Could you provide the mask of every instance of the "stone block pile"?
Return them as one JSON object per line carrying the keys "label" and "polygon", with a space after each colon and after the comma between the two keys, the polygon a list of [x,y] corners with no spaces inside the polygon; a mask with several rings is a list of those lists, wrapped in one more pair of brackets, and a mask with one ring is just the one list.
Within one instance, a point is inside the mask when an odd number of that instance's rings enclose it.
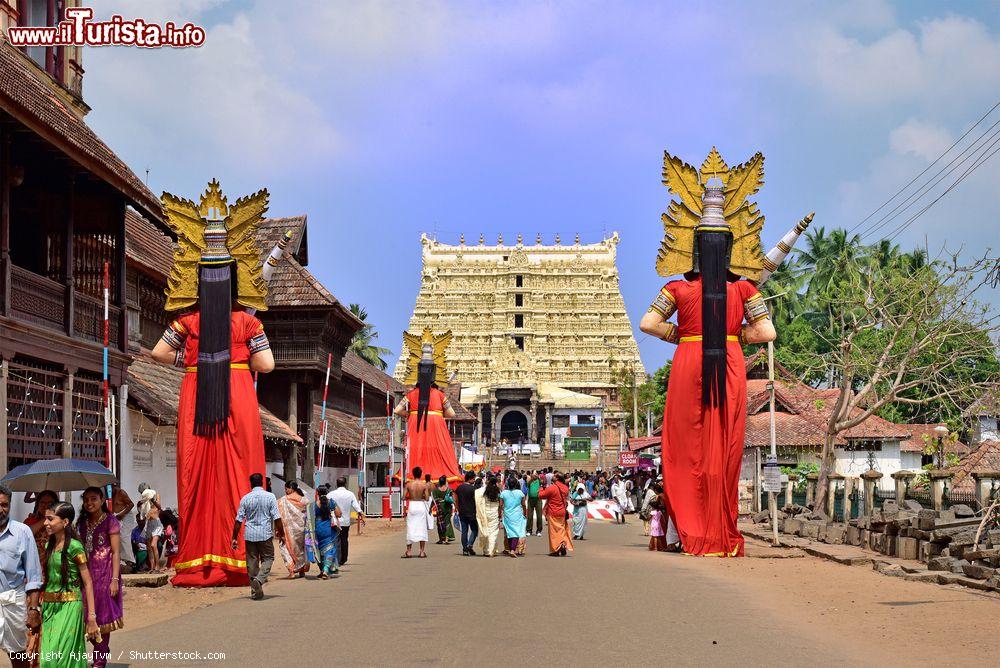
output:
{"label": "stone block pile", "polygon": [[[976,543],[976,534],[981,518],[970,506],[960,505],[937,511],[923,508],[919,502],[908,498],[898,505],[895,501],[887,501],[870,515],[851,520],[846,523],[833,521],[823,512],[799,505],[787,505],[778,512],[778,527],[780,532],[833,545],[853,545],[891,557],[925,563],[927,570],[953,574],[953,577],[938,577],[937,582],[953,582],[986,590],[1000,590],[1000,530],[985,528]],[[770,528],[770,516],[764,511],[754,516],[754,521]]]}

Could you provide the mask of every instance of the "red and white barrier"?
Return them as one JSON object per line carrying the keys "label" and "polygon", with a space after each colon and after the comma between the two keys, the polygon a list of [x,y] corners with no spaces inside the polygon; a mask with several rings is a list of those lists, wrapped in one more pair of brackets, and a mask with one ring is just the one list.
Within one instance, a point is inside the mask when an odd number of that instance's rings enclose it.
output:
{"label": "red and white barrier", "polygon": [[587,506],[588,518],[594,520],[608,520],[615,521],[620,514],[619,506],[616,502],[607,500],[595,500],[588,502]]}

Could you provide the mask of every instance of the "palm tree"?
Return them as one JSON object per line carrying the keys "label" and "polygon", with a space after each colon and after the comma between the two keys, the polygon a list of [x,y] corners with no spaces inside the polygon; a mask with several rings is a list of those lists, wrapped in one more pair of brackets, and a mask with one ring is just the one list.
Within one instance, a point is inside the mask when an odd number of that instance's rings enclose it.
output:
{"label": "palm tree", "polygon": [[792,257],[777,267],[760,291],[766,296],[775,298],[769,301],[772,319],[777,327],[781,328],[792,320],[808,311],[808,304],[805,297],[805,290],[808,284],[808,276],[799,257]]}
{"label": "palm tree", "polygon": [[377,368],[384,371],[389,364],[382,358],[391,355],[392,351],[386,348],[375,345],[378,335],[373,324],[367,322],[368,312],[359,304],[353,303],[349,305],[349,310],[365,324],[354,336],[348,349]]}

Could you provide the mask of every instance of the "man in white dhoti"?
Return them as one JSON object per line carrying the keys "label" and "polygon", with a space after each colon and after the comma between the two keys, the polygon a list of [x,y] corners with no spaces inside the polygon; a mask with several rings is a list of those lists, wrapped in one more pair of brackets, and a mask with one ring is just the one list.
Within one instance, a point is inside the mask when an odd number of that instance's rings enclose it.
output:
{"label": "man in white dhoti", "polygon": [[429,510],[430,490],[423,480],[423,470],[417,466],[413,470],[413,479],[405,485],[405,497],[408,501],[408,508],[406,518],[406,525],[407,541],[406,550],[402,558],[412,558],[412,544],[419,543],[418,558],[426,558],[425,547],[427,541],[429,528],[433,520]]}
{"label": "man in white dhoti", "polygon": [[0,645],[7,652],[13,668],[26,668],[31,662],[27,650],[28,646],[27,629],[37,630],[41,624],[39,594],[43,584],[42,572],[36,543],[30,528],[9,518],[12,491],[0,484]]}
{"label": "man in white dhoti", "polygon": [[618,514],[620,518],[620,523],[625,524],[625,514],[628,508],[627,491],[626,485],[622,480],[620,476],[616,474],[613,482],[611,486],[611,495],[613,499],[617,504],[619,509]]}

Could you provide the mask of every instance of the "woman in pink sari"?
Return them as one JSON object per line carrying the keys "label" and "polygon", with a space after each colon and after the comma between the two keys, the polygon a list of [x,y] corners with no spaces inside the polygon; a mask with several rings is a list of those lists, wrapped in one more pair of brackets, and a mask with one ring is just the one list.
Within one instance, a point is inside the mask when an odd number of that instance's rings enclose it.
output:
{"label": "woman in pink sari", "polygon": [[122,587],[120,572],[120,523],[114,514],[106,512],[105,494],[101,488],[91,486],[83,493],[83,508],[77,524],[77,530],[84,547],[87,562],[93,584],[94,611],[86,611],[95,613],[100,632],[99,641],[94,642],[93,667],[103,668],[108,660],[111,631],[124,627]]}
{"label": "woman in pink sari", "polygon": [[289,572],[288,579],[302,578],[309,569],[309,562],[307,558],[305,546],[305,537],[307,502],[302,492],[294,480],[290,480],[285,482],[285,495],[277,502],[285,535],[285,543],[281,550],[282,556]]}

